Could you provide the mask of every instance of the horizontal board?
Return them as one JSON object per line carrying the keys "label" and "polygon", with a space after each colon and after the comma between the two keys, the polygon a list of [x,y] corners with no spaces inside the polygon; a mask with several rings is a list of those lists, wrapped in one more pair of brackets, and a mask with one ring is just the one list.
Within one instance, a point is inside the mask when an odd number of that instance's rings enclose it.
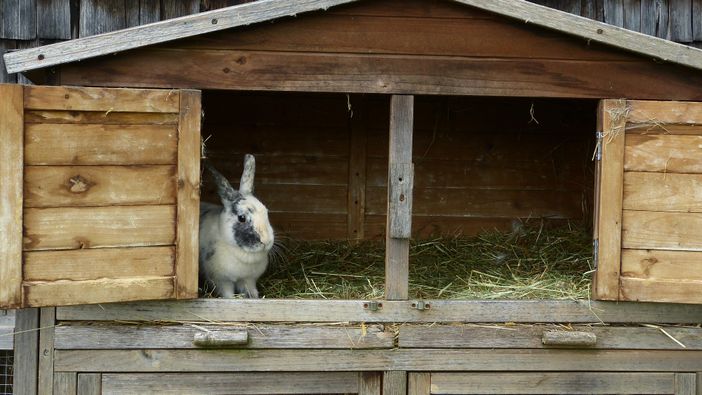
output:
{"label": "horizontal board", "polygon": [[[247,126],[242,119],[234,128],[231,123],[210,125],[206,124],[203,128],[207,156],[216,159],[215,164],[219,161],[234,163],[242,161],[235,153],[250,153],[259,156],[268,155],[272,156],[284,154],[304,157],[308,161],[313,161],[317,158],[324,157],[348,157],[349,142],[346,130],[348,120],[337,126],[313,127],[297,127],[280,122],[273,121],[271,125],[265,125]],[[276,103],[277,106],[284,106],[284,103]]]}
{"label": "horizontal board", "polygon": [[175,247],[136,247],[132,248],[89,249],[54,251],[29,251],[24,253],[23,277],[25,281],[87,280],[106,278],[110,279],[143,276],[166,276],[173,275],[175,259]]}
{"label": "horizontal board", "polygon": [[298,371],[372,371],[396,370],[423,371],[515,371],[574,371],[659,372],[698,371],[702,369],[702,351],[594,350],[429,350],[409,349],[379,350],[277,350],[55,350],[54,371],[152,372],[211,371],[215,372]]}
{"label": "horizontal board", "polygon": [[87,111],[122,112],[160,112],[175,113],[179,112],[179,103],[180,93],[176,90],[117,89],[91,88],[85,87],[51,86],[24,86],[25,109],[38,110],[64,110]]}
{"label": "horizontal board", "polygon": [[702,305],[649,303],[624,303],[575,300],[464,301],[456,300],[425,300],[431,305],[430,309],[420,311],[411,307],[411,301],[382,301],[382,307],[376,312],[363,307],[368,301],[352,300],[197,299],[190,301],[167,301],[156,303],[126,303],[97,306],[80,306],[57,309],[57,320],[128,321],[143,321],[288,322],[452,322],[498,323],[511,322],[531,323],[535,322],[546,323],[637,323],[648,322],[679,323],[697,323],[702,312]]}
{"label": "horizontal board", "polygon": [[71,249],[165,245],[172,245],[175,240],[175,206],[168,205],[158,206],[122,206],[67,208],[29,208],[24,210],[24,251],[59,249]]}
{"label": "horizontal board", "polygon": [[431,373],[431,394],[567,394],[576,393],[599,394],[669,394],[674,392],[674,373],[608,373],[578,372],[556,373],[439,373]]}
{"label": "horizontal board", "polygon": [[621,270],[622,276],[627,277],[658,280],[697,280],[702,281],[702,252],[654,250],[642,250],[622,249],[622,263]]}
{"label": "horizontal board", "polygon": [[657,249],[702,251],[702,213],[685,213],[638,211],[624,210],[622,217],[622,248],[639,249]]}
{"label": "horizontal board", "polygon": [[[498,96],[591,98],[622,97],[691,100],[700,99],[694,84],[702,83],[702,77],[680,72],[677,68],[672,71],[664,71],[653,62],[611,61],[564,61],[556,59],[511,59],[468,57],[370,55],[337,56],[327,53],[315,53],[166,49],[150,47],[124,53],[117,57],[98,58],[61,68],[61,83],[77,83],[106,86],[135,86],[146,85],[164,87],[195,87],[202,89],[369,93],[390,94],[471,95]],[[617,75],[616,86],[608,79],[602,79],[601,75]],[[184,78],[182,70],[199,70]]]}
{"label": "horizontal board", "polygon": [[231,393],[232,389],[236,389],[236,394],[246,395],[271,394],[317,394],[358,393],[359,375],[353,372],[301,373],[273,372],[275,373],[217,373],[209,374],[205,373],[149,374],[102,374],[102,392],[112,394],[159,393],[195,393],[224,394]]}
{"label": "horizontal board", "polygon": [[[582,214],[582,191],[555,191],[468,189],[457,189],[426,188],[413,190],[413,216],[429,216],[514,218],[527,217],[571,218]],[[387,207],[387,195],[385,188],[373,187],[366,187],[366,213],[370,215],[384,214]]]}
{"label": "horizontal board", "polygon": [[267,325],[263,324],[239,325],[170,325],[166,326],[118,325],[64,325],[56,327],[55,342],[56,349],[149,349],[164,348],[183,349],[200,348],[193,344],[194,335],[204,330],[213,331],[244,330],[248,332],[248,343],[239,347],[250,349],[281,348],[305,349],[312,348],[348,348],[357,349],[392,348],[394,332],[385,330],[379,325],[355,325],[333,326],[307,325]]}
{"label": "horizontal board", "polygon": [[[471,236],[476,235],[482,232],[498,230],[503,231],[511,231],[515,218],[471,217],[424,216],[413,215],[412,220],[412,237],[422,239],[440,236],[454,236],[458,235],[467,236]],[[383,214],[366,215],[364,225],[364,234],[366,238],[373,239],[384,238],[386,226],[386,216]]]}
{"label": "horizontal board", "polygon": [[[359,10],[360,14],[335,15],[323,14],[311,15],[302,20],[284,20],[272,25],[212,33],[173,43],[170,47],[199,49],[288,51],[354,54],[377,54],[443,56],[463,56],[467,54],[484,57],[566,59],[571,60],[627,60],[632,58],[597,45],[589,46],[573,45],[573,39],[554,32],[536,30],[529,24],[515,24],[508,20],[484,12],[474,11],[456,18],[446,18],[424,17],[419,24],[416,17],[407,17],[403,8],[402,15],[370,16]],[[430,8],[442,8],[442,4],[434,2]],[[520,44],[515,44],[514,36],[520,36]]]}
{"label": "horizontal board", "polygon": [[625,171],[657,172],[674,173],[702,173],[702,158],[697,153],[702,143],[702,136],[689,135],[641,134],[627,134],[625,138],[624,167]]}
{"label": "horizontal board", "polygon": [[689,212],[702,212],[702,174],[685,174],[638,172],[624,172],[623,185],[623,208],[631,210]]}
{"label": "horizontal board", "polygon": [[173,113],[154,113],[132,112],[67,111],[66,111],[30,110],[25,111],[24,119],[25,124],[43,123],[58,124],[91,124],[114,125],[176,125],[178,122],[178,115]]}
{"label": "horizontal board", "polygon": [[24,208],[31,207],[101,206],[110,205],[129,205],[174,204],[176,200],[176,183],[175,166],[165,165],[156,166],[26,166],[24,176]]}
{"label": "horizontal board", "polygon": [[627,121],[634,123],[652,123],[665,124],[669,123],[676,124],[702,124],[702,103],[696,102],[677,102],[673,101],[667,102],[649,101],[629,100],[627,102],[628,110]]}
{"label": "horizontal board", "polygon": [[293,239],[312,240],[346,240],[348,236],[347,221],[347,214],[331,214],[315,213],[312,215],[305,213],[273,212],[275,213],[269,213],[269,219],[275,231],[277,240],[284,240],[286,236]]}
{"label": "horizontal board", "polygon": [[0,325],[0,350],[13,350],[13,342],[14,338],[13,334],[15,330],[14,325],[10,326],[6,326]]}
{"label": "horizontal board", "polygon": [[83,124],[79,125],[67,124],[27,124],[25,130],[25,164],[30,165],[130,165],[153,164],[175,164],[177,160],[177,128],[170,125],[101,125]]}
{"label": "horizontal board", "polygon": [[620,277],[620,300],[625,301],[646,301],[672,303],[691,303],[702,304],[702,281],[676,280],[640,279],[638,278]]}
{"label": "horizontal board", "polygon": [[257,185],[254,192],[256,196],[268,209],[271,213],[282,212],[290,212],[315,214],[346,214],[347,210],[347,190],[346,186],[320,185],[269,185]]}
{"label": "horizontal board", "polygon": [[104,279],[80,281],[70,281],[62,280],[51,282],[23,282],[24,301],[25,305],[35,307],[44,306],[71,305],[93,303],[107,303],[119,301],[149,300],[156,299],[169,299],[174,298],[174,277],[147,277],[116,279]]}
{"label": "horizontal board", "polygon": [[667,124],[657,123],[627,123],[625,127],[627,134],[659,134],[682,135],[702,135],[702,125]]}
{"label": "horizontal board", "polygon": [[[504,348],[537,349],[555,347],[543,345],[542,340],[543,333],[547,331],[580,331],[595,334],[596,340],[595,349],[643,349],[678,350],[682,348],[659,329],[647,327],[574,326],[566,328],[560,326],[528,325],[462,325],[454,324],[452,325],[402,325],[399,330],[399,346],[405,348],[485,348],[489,349]],[[665,331],[686,346],[688,350],[702,350],[702,329],[696,328],[664,327]]]}

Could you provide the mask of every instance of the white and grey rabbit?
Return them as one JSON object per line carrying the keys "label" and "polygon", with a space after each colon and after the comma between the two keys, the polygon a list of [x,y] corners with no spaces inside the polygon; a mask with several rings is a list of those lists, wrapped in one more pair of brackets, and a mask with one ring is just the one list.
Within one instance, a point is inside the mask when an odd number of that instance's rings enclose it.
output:
{"label": "white and grey rabbit", "polygon": [[201,202],[200,213],[199,251],[200,277],[206,281],[214,284],[216,293],[225,298],[230,298],[236,293],[241,293],[250,298],[259,298],[256,282],[265,271],[268,264],[268,254],[274,243],[274,232],[269,222],[267,209],[253,194],[253,187],[255,168],[255,158],[247,153],[244,160],[244,167],[238,192],[233,188],[224,176],[207,163],[204,164],[212,174],[216,182],[222,206]]}

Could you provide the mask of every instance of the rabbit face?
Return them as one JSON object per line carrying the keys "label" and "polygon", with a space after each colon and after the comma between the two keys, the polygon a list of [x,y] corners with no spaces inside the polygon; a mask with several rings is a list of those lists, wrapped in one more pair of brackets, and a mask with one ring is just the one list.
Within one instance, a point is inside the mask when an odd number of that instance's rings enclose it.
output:
{"label": "rabbit face", "polygon": [[225,204],[226,215],[221,216],[221,220],[222,233],[229,244],[236,246],[247,252],[253,253],[264,251],[268,252],[273,247],[274,237],[273,230],[269,222],[267,209],[258,199],[251,195],[245,196],[241,196]]}

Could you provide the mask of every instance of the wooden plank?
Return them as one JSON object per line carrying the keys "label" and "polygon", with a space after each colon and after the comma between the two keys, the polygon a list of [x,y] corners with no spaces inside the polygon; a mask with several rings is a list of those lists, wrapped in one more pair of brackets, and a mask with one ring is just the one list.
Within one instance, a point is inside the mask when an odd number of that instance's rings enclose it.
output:
{"label": "wooden plank", "polygon": [[[511,348],[532,349],[553,348],[543,344],[543,333],[547,331],[559,330],[563,331],[563,327],[543,325],[505,325],[463,324],[425,326],[417,325],[403,325],[399,332],[399,344],[401,348],[462,348],[497,349]],[[673,341],[658,328],[646,327],[615,327],[573,326],[571,330],[591,333],[596,336],[597,342],[594,347],[598,349],[640,349],[663,350],[680,350],[681,346]],[[702,341],[699,328],[680,328],[664,326],[663,330],[685,345],[687,350],[702,350]]]}
{"label": "wooden plank", "polygon": [[[55,371],[148,372],[175,372],[198,371],[225,372],[261,372],[282,371],[319,372],[342,371],[391,371],[395,377],[405,377],[405,371],[556,371],[667,372],[696,371],[702,368],[702,351],[584,350],[406,350],[399,349],[392,350],[158,350],[55,350]],[[399,379],[397,385],[407,384],[404,380]]]}
{"label": "wooden plank", "polygon": [[140,25],[148,24],[157,22],[161,20],[160,4],[156,2],[140,2],[140,7],[139,11]]}
{"label": "wooden plank", "polygon": [[13,84],[17,82],[17,78],[15,74],[8,74],[5,68],[5,63],[3,58],[4,54],[11,50],[16,48],[16,44],[14,40],[0,39],[0,83],[13,83]]}
{"label": "wooden plank", "polygon": [[[333,348],[368,349],[379,348],[392,348],[394,332],[385,330],[381,325],[356,325],[334,326],[304,325],[267,325],[263,324],[249,325],[201,325],[193,326],[185,324],[170,326],[94,325],[63,325],[56,328],[56,349],[144,349],[167,348],[190,349],[198,347],[193,344],[195,334],[202,333],[204,328],[214,332],[222,332],[248,330],[248,343],[242,348],[253,349],[286,348],[302,349]],[[680,339],[686,342],[687,336]]]}
{"label": "wooden plank", "polygon": [[15,329],[14,325],[8,326],[0,325],[0,350],[5,351],[12,351],[13,347],[13,334]]}
{"label": "wooden plank", "polygon": [[383,374],[383,389],[381,393],[391,395],[402,395],[407,394],[407,372],[403,371],[385,371]]}
{"label": "wooden plank", "polygon": [[668,0],[641,0],[641,32],[645,34],[662,38],[668,37]]}
{"label": "wooden plank", "polygon": [[408,373],[408,395],[429,395],[431,392],[431,373]]}
{"label": "wooden plank", "polygon": [[692,20],[692,0],[669,0],[669,7],[670,11],[669,16],[669,24],[670,34],[669,39],[676,42],[688,43],[693,41]]}
{"label": "wooden plank", "polygon": [[361,372],[359,375],[359,380],[358,395],[382,395],[382,372]]}
{"label": "wooden plank", "polygon": [[598,240],[596,270],[592,283],[593,294],[596,299],[609,300],[617,300],[619,283],[622,227],[623,162],[625,154],[624,131],[626,108],[626,101],[602,100],[598,110],[598,130],[602,131],[603,137],[599,143],[601,147],[601,159],[597,165],[599,178],[596,214],[597,227],[594,238]]}
{"label": "wooden plank", "polygon": [[695,174],[656,173],[644,172],[624,172],[623,208],[630,210],[685,212],[702,212],[702,204],[696,202],[702,201],[702,175]]}
{"label": "wooden plank", "polygon": [[77,388],[77,374],[74,372],[55,372],[53,378],[53,386],[56,394],[65,394],[69,395],[76,394]]}
{"label": "wooden plank", "polygon": [[37,207],[46,207],[128,205],[176,204],[176,167],[168,165],[146,166],[25,166],[24,185],[24,208]]}
{"label": "wooden plank", "polygon": [[113,247],[154,246],[172,245],[175,241],[176,207],[171,205],[160,205],[158,206],[122,206],[63,208],[29,208],[24,211],[24,250],[29,251],[59,249],[75,249]]}
{"label": "wooden plank", "polygon": [[622,276],[620,290],[620,300],[629,301],[646,301],[672,303],[693,303],[702,304],[702,281],[668,280],[631,278]]}
{"label": "wooden plank", "polygon": [[414,168],[412,163],[394,163],[389,166],[387,210],[388,214],[388,232],[391,238],[396,239],[406,239],[410,238],[411,232],[412,205],[413,197]]}
{"label": "wooden plank", "polygon": [[698,391],[696,387],[696,373],[675,373],[675,378],[674,395],[696,395]]}
{"label": "wooden plank", "polygon": [[25,294],[25,306],[46,306],[69,305],[93,303],[105,303],[140,300],[163,299],[170,299],[174,297],[174,277],[139,277],[137,278],[89,280],[79,281],[60,280],[53,282],[25,282],[23,286]]}
{"label": "wooden plank", "polygon": [[463,393],[469,387],[471,394],[558,394],[573,393],[604,394],[670,394],[674,386],[674,373],[604,373],[582,372],[552,373],[445,373],[439,372],[431,374],[431,387],[432,393],[441,394],[456,394]]}
{"label": "wooden plank", "polygon": [[167,90],[141,89],[115,89],[57,86],[25,86],[25,109],[34,110],[66,110],[116,112],[174,113],[179,112],[179,96],[178,92]]}
{"label": "wooden plank", "polygon": [[[609,62],[589,61],[566,62],[549,59],[513,59],[461,57],[393,56],[388,55],[340,56],[316,53],[198,50],[149,48],[148,50],[138,50],[121,55],[63,67],[61,71],[61,82],[68,84],[87,84],[105,86],[142,86],[146,80],[151,87],[243,90],[407,94],[586,98],[621,97],[648,99],[700,100],[700,93],[690,85],[702,82],[702,77],[687,70],[664,70],[656,63],[645,61],[613,61]],[[563,81],[563,75],[578,75],[577,81]],[[200,70],[184,79],[182,70]],[[451,75],[450,83],[436,77],[440,76]],[[222,64],[237,65],[223,69]],[[542,73],[530,73],[537,68]],[[391,75],[384,70],[394,70]],[[602,78],[604,74],[613,78]]]}
{"label": "wooden plank", "polygon": [[103,374],[102,390],[106,393],[115,394],[156,393],[172,392],[181,393],[207,393],[216,394],[230,393],[234,388],[237,394],[306,394],[329,393],[356,393],[358,389],[358,372],[302,373],[272,372],[268,373],[183,373],[173,374],[163,373],[141,374]]}
{"label": "wooden plank", "polygon": [[634,123],[667,124],[667,123],[680,124],[702,124],[702,103],[696,102],[681,102],[673,101],[669,102],[651,101],[630,100],[626,102],[629,110],[627,122]]}
{"label": "wooden plank", "polygon": [[628,134],[634,134],[653,135],[657,134],[674,135],[702,135],[702,125],[689,124],[659,124],[643,123],[637,124],[631,123],[627,123],[626,130]]}
{"label": "wooden plank", "polygon": [[702,251],[702,234],[700,230],[702,226],[702,213],[684,213],[637,211],[624,210],[622,221],[622,248],[641,249],[661,249],[691,251]]}
{"label": "wooden plank", "polygon": [[27,110],[24,115],[24,123],[31,123],[70,124],[72,123],[87,124],[114,125],[176,125],[178,122],[178,115],[170,113],[150,113],[128,112],[109,112],[111,113],[92,111],[57,111],[35,110]]}
{"label": "wooden plank", "polygon": [[[414,96],[392,96],[390,106],[389,146],[388,159],[389,172],[388,177],[388,200],[386,232],[385,275],[385,299],[390,300],[403,300],[408,298],[409,248],[409,235],[411,228],[411,197],[412,193],[411,180],[404,180],[409,188],[405,188],[404,193],[398,191],[398,184],[411,175],[402,174],[395,178],[392,169],[398,165],[412,169],[412,138],[414,114]],[[396,202],[393,198],[393,192],[398,195]],[[396,207],[401,203],[402,210]],[[401,199],[402,194],[405,194],[405,198]]]}
{"label": "wooden plank", "polygon": [[634,171],[674,173],[702,173],[702,159],[693,153],[702,142],[702,136],[688,135],[651,135],[631,134],[626,136],[626,144],[624,164],[625,171]]}
{"label": "wooden plank", "polygon": [[25,253],[24,274],[24,281],[55,281],[64,279],[77,280],[94,280],[102,278],[123,278],[139,276],[165,276],[174,275],[175,247],[136,247],[131,248],[87,249],[56,251],[31,251]]}
{"label": "wooden plank", "polygon": [[655,279],[670,280],[698,280],[702,281],[702,253],[698,252],[654,250],[638,250],[624,249],[622,252],[622,276],[627,277]]}
{"label": "wooden plank", "polygon": [[102,394],[102,375],[99,373],[82,373],[78,374],[77,381],[77,395],[98,395]]}
{"label": "wooden plank", "polygon": [[562,347],[566,348],[570,347],[585,348],[595,347],[597,340],[596,335],[588,331],[576,331],[554,330],[543,331],[542,338],[542,343],[546,346],[556,348]]}
{"label": "wooden plank", "polygon": [[3,15],[0,19],[0,38],[7,39],[31,40],[36,38],[37,25],[36,12],[37,5],[36,0],[5,0],[0,5],[0,15]]}
{"label": "wooden plank", "polygon": [[201,95],[199,91],[181,91],[180,96],[180,116],[178,132],[178,175],[176,239],[176,258],[175,262],[176,298],[180,299],[191,298],[196,298],[198,294],[198,248],[199,242],[198,235],[200,198],[200,170],[201,142],[200,128],[201,120]]}
{"label": "wooden plank", "polygon": [[57,308],[58,320],[102,321],[107,320],[130,321],[176,321],[299,322],[458,322],[494,323],[515,322],[529,323],[533,322],[554,323],[566,322],[575,323],[686,323],[697,322],[702,311],[702,306],[695,305],[652,303],[621,303],[580,300],[459,301],[455,300],[426,300],[432,308],[422,311],[411,308],[411,301],[385,301],[377,312],[363,307],[363,301],[341,300],[306,300],[196,299],[198,300],[174,302],[170,301],[116,304],[99,306],[78,306],[70,308]]}
{"label": "wooden plank", "polygon": [[35,308],[17,310],[16,317],[14,340],[14,345],[13,390],[16,395],[32,395],[37,393],[38,357],[39,323],[39,310]]}
{"label": "wooden plank", "polygon": [[623,3],[623,27],[626,29],[641,32],[641,0],[624,0]]}
{"label": "wooden plank", "polygon": [[194,14],[200,12],[200,4],[199,0],[161,0],[161,7],[162,11],[161,15],[162,19],[169,19]]}
{"label": "wooden plank", "polygon": [[22,239],[23,159],[23,117],[22,106],[23,98],[22,87],[17,85],[0,85],[0,120],[0,141],[4,142],[0,146],[0,276],[3,280],[0,286],[0,307],[14,308],[19,306],[21,302],[22,256],[21,247]]}
{"label": "wooden plank", "polygon": [[[360,104],[361,108],[356,107],[352,107],[350,130],[349,158],[348,159],[348,179],[347,224],[348,230],[347,237],[351,240],[362,240],[365,238],[364,227],[366,200],[367,170],[367,131],[365,118],[366,116],[365,111],[366,101],[360,99]],[[349,96],[349,103],[351,103],[351,96]],[[356,99],[356,95],[352,98]]]}
{"label": "wooden plank", "polygon": [[71,17],[70,0],[36,0],[37,28],[37,36],[41,39],[58,39],[67,40],[72,38],[71,33]]}
{"label": "wooden plank", "polygon": [[[72,40],[71,45],[54,44],[26,52],[27,58],[17,58],[6,60],[9,72],[46,67],[70,61],[79,60],[173,40],[180,38],[241,26],[245,26],[260,21],[269,20],[316,10],[324,10],[335,5],[348,3],[353,0],[314,0],[298,4],[260,4],[255,2],[241,5],[233,11],[229,9],[215,10],[183,17],[176,20],[168,20],[148,25],[115,31],[92,37],[84,37],[78,40]],[[164,12],[160,18],[169,17]]]}
{"label": "wooden plank", "polygon": [[54,346],[55,327],[56,323],[55,316],[55,308],[52,307],[40,308],[39,335],[39,346],[38,377],[38,393],[41,395],[52,395],[54,391],[54,372],[53,368]]}
{"label": "wooden plank", "polygon": [[81,0],[80,5],[79,26],[79,34],[80,38],[123,29],[127,27],[126,20],[126,3],[122,0]]}
{"label": "wooden plank", "polygon": [[25,134],[25,164],[30,165],[134,165],[157,164],[176,164],[177,152],[177,136],[176,129],[169,125],[73,125],[27,124]]}
{"label": "wooden plank", "polygon": [[624,4],[623,0],[604,0],[604,20],[607,24],[620,27],[624,27]]}

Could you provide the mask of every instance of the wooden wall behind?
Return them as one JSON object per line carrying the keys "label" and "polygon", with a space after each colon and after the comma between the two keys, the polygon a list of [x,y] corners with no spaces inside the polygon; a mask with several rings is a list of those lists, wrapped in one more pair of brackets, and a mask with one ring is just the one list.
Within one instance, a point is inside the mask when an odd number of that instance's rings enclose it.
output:
{"label": "wooden wall behind", "polygon": [[[573,101],[456,97],[416,97],[414,151],[415,177],[413,233],[420,237],[442,234],[472,234],[491,228],[509,229],[513,220],[521,218],[581,219],[590,217],[592,188],[592,155],[596,107],[595,101]],[[279,234],[308,239],[382,238],[385,225],[389,96],[374,95],[251,93],[208,91],[203,94],[205,117],[203,132],[210,160],[236,185],[240,176],[244,153],[252,153],[257,157],[256,194],[270,210],[272,224]],[[203,187],[203,200],[217,201],[211,179],[206,174]]]}

